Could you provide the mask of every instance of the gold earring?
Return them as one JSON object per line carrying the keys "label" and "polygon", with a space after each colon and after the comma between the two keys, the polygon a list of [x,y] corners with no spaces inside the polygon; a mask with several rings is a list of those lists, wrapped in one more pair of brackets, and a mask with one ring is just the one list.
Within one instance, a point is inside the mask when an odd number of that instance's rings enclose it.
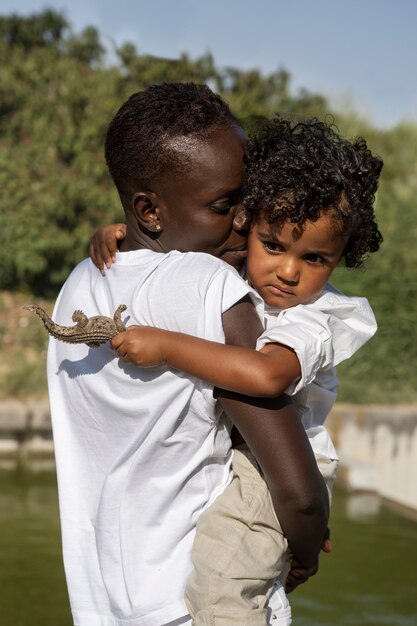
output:
{"label": "gold earring", "polygon": [[160,229],[161,231],[161,226],[159,223],[155,225],[155,230],[159,231]]}

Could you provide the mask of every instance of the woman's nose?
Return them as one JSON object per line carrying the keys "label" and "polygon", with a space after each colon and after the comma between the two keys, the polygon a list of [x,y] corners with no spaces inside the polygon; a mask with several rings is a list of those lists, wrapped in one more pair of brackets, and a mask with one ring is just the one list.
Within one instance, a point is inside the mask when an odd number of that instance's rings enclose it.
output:
{"label": "woman's nose", "polygon": [[241,205],[239,205],[236,210],[235,217],[234,215],[233,225],[236,230],[247,230],[249,226],[250,218],[248,211]]}

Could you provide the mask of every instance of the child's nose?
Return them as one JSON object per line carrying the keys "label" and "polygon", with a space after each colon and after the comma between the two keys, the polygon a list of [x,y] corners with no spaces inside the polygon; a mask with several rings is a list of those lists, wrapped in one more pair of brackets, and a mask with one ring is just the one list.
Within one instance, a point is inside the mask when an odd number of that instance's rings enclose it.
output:
{"label": "child's nose", "polygon": [[283,280],[288,283],[297,284],[299,280],[300,276],[299,268],[298,264],[296,260],[283,255],[279,257],[279,262],[276,269],[276,273],[277,277]]}

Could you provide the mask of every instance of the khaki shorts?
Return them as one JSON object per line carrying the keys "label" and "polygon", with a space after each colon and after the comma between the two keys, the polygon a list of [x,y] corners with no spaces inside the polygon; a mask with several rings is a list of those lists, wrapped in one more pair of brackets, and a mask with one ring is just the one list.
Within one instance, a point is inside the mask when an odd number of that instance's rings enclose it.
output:
{"label": "khaki shorts", "polygon": [[263,626],[267,624],[267,601],[274,582],[285,569],[288,545],[275,514],[270,495],[255,459],[248,449],[243,446],[234,451],[233,465],[234,477],[230,485],[199,518],[192,554],[193,570],[186,588],[186,601],[195,626],[209,625],[224,626]]}
{"label": "khaki shorts", "polygon": [[[268,622],[268,597],[277,578],[284,583],[289,570],[290,555],[288,551],[288,545],[276,516],[269,491],[254,457],[246,446],[240,446],[234,451],[233,466],[234,478],[229,486],[199,518],[192,554],[193,570],[187,585],[185,598],[194,626],[266,626]],[[320,456],[317,461],[330,492],[338,463]]]}

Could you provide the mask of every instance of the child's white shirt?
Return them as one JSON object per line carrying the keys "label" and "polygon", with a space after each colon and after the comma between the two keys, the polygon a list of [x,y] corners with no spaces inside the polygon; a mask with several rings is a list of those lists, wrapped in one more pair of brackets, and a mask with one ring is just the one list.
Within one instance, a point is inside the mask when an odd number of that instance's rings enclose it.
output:
{"label": "child's white shirt", "polygon": [[302,420],[314,452],[337,460],[337,454],[326,428],[322,426],[336,399],[336,388],[339,383],[336,373],[336,365],[349,358],[375,334],[377,326],[374,314],[366,298],[346,296],[328,284],[320,295],[312,302],[281,310],[265,306],[265,330],[258,340],[257,345],[258,351],[267,344],[274,343],[282,344],[293,349],[297,355],[301,366],[301,377],[285,391],[292,396],[294,405]]}

